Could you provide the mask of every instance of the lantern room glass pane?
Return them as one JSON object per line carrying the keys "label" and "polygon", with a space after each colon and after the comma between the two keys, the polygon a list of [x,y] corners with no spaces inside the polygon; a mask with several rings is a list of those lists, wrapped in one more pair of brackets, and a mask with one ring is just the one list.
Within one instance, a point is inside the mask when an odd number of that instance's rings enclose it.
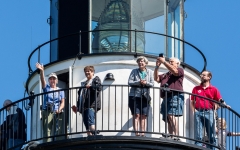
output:
{"label": "lantern room glass pane", "polygon": [[[109,52],[132,52],[145,53],[154,55],[158,55],[159,53],[163,53],[169,57],[181,57],[181,45],[180,41],[171,38],[167,38],[161,35],[141,32],[137,31],[146,31],[170,35],[176,37],[181,38],[181,26],[180,0],[169,0],[168,5],[165,0],[96,0],[91,0],[92,12],[92,26],[94,24],[91,29],[98,32],[92,32],[92,43],[90,53]],[[108,31],[98,31],[96,30],[110,30]]]}
{"label": "lantern room glass pane", "polygon": [[[182,39],[181,35],[183,35],[182,27],[181,14],[181,0],[171,0],[169,1],[168,10],[168,35],[181,39]],[[168,57],[176,57],[182,60],[182,53],[183,49],[182,45],[183,45],[181,41],[172,38],[168,38],[168,44],[167,49]]]}
{"label": "lantern room glass pane", "polygon": [[98,31],[93,33],[92,36],[93,41],[92,42],[92,53],[107,52],[126,52],[130,51],[130,44],[129,40],[130,36],[130,31],[126,31],[130,29],[130,11],[129,0],[92,0],[92,21],[93,21],[97,22],[97,26],[92,30],[110,30],[108,31]]}

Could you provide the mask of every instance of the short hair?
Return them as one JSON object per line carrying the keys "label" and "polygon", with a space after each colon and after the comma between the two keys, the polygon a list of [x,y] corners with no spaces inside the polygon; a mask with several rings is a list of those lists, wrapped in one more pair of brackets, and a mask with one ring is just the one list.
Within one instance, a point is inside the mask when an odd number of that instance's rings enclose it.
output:
{"label": "short hair", "polygon": [[3,108],[4,107],[12,103],[12,101],[8,99],[6,99],[3,104]]}
{"label": "short hair", "polygon": [[174,60],[178,63],[178,65],[179,67],[181,63],[179,59],[175,57],[171,57],[169,60],[173,59]]}
{"label": "short hair", "polygon": [[208,73],[208,78],[209,76],[211,80],[212,78],[212,73],[209,71],[207,70],[203,70],[205,71],[201,71],[203,72],[201,73],[206,72]]}
{"label": "short hair", "polygon": [[147,58],[143,56],[139,56],[136,61],[137,63],[143,59],[146,64],[148,64],[148,59]]}
{"label": "short hair", "polygon": [[[223,130],[227,128],[226,122],[224,118],[218,118],[218,123],[219,128],[220,128],[224,129]],[[219,123],[220,121],[221,123],[220,125]],[[224,128],[222,128],[222,127],[223,127]]]}
{"label": "short hair", "polygon": [[92,71],[90,72],[95,72],[95,70],[93,66],[88,66],[84,67],[84,72],[86,72],[88,70]]}

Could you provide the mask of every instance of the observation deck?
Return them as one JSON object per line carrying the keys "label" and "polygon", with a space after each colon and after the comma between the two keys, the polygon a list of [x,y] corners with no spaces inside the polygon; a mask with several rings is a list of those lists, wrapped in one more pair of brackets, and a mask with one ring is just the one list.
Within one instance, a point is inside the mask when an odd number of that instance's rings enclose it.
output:
{"label": "observation deck", "polygon": [[[136,38],[138,34],[148,34],[153,36],[166,37],[183,42],[185,52],[194,50],[198,53],[203,62],[202,68],[198,70],[194,67],[190,66],[191,62],[182,61],[180,67],[184,69],[184,80],[183,85],[184,91],[182,92],[166,88],[160,88],[160,85],[155,82],[154,87],[150,89],[151,101],[149,115],[147,118],[147,129],[145,133],[146,137],[136,137],[132,125],[132,116],[128,106],[128,99],[130,87],[127,84],[129,74],[132,69],[137,68],[136,59],[137,56],[144,56],[148,58],[149,62],[146,68],[154,70],[155,62],[158,54],[150,54],[143,51],[139,52],[135,48],[128,52],[94,52],[87,54],[81,54],[81,38],[82,34],[88,34],[92,32],[103,32],[118,31],[118,29],[110,29],[106,30],[82,31],[51,40],[40,45],[31,53],[28,60],[29,74],[26,84],[26,92],[29,96],[15,101],[10,105],[0,109],[0,121],[3,122],[7,115],[6,110],[9,106],[16,105],[23,110],[26,118],[27,132],[27,138],[26,145],[33,142],[39,143],[33,149],[165,149],[206,149],[193,144],[197,141],[221,149],[216,145],[212,145],[207,141],[199,141],[195,139],[194,126],[195,128],[193,111],[190,105],[190,96],[200,97],[191,93],[193,87],[200,84],[200,72],[205,69],[207,63],[204,55],[198,48],[184,40],[171,36],[159,33],[135,30],[122,30],[125,32],[133,32]],[[38,70],[34,69],[35,62],[43,62],[45,58],[45,51],[48,51],[51,43],[61,40],[66,40],[73,36],[79,37],[79,52],[76,56],[67,59],[48,62],[44,62],[45,72],[45,76],[56,71],[59,81],[58,85],[65,93],[64,121],[63,125],[64,129],[64,134],[60,135],[53,135],[49,137],[43,137],[42,117],[40,107],[43,103],[45,93],[42,93]],[[71,106],[76,105],[80,83],[86,79],[83,70],[86,65],[91,65],[95,67],[95,76],[99,76],[102,82],[101,100],[102,98],[101,110],[96,113],[95,124],[96,128],[93,136],[88,136],[82,120],[82,116],[78,113],[76,114],[71,110]],[[170,93],[184,93],[184,107],[183,116],[177,118],[179,121],[178,129],[180,130],[179,135],[169,135],[181,139],[179,141],[168,138],[167,126],[160,113],[162,99],[159,96],[161,90]],[[228,130],[232,132],[240,132],[239,124],[240,116],[237,112],[231,109],[227,109],[222,103],[206,98],[202,97],[206,101],[210,101],[219,105],[220,107],[217,111],[218,117],[225,118],[227,122]],[[227,141],[227,149],[233,149],[240,146],[240,137],[230,137]],[[114,76],[114,80],[108,80],[106,75],[111,72]],[[164,73],[168,70],[162,65],[160,68],[160,73]],[[51,138],[52,141],[44,143],[43,139]],[[63,140],[55,140],[59,136],[63,137]],[[133,44],[137,45],[137,39]],[[47,93],[53,93],[57,91]]]}
{"label": "observation deck", "polygon": [[[9,115],[6,110],[17,107],[23,110],[25,116],[25,120],[21,125],[26,127],[27,139],[24,146],[27,149],[55,149],[59,150],[70,149],[146,149],[181,150],[192,149],[201,150],[206,148],[195,145],[195,142],[199,142],[206,147],[210,146],[220,149],[219,145],[211,144],[205,137],[203,142],[195,138],[195,120],[194,113],[195,109],[191,107],[191,95],[195,98],[199,97],[191,93],[193,88],[201,83],[199,75],[201,71],[205,70],[207,66],[207,61],[203,53],[196,46],[184,40],[184,20],[186,16],[184,9],[184,0],[73,0],[69,1],[63,0],[50,0],[50,16],[47,20],[50,26],[50,40],[40,45],[29,54],[28,63],[28,76],[25,87],[26,89],[24,98],[20,98],[9,105],[0,109],[0,123],[4,122],[5,118]],[[133,118],[128,106],[128,101],[130,88],[128,84],[128,80],[130,73],[133,69],[138,68],[136,61],[137,56],[145,56],[149,61],[147,65],[147,69],[154,70],[157,58],[160,53],[164,53],[167,60],[172,57],[178,58],[181,62],[180,67],[184,70],[183,91],[178,91],[165,87],[160,89],[160,84],[155,82],[153,87],[149,89],[151,97],[149,114],[146,120],[146,132],[144,132],[145,137],[136,136],[133,127]],[[95,113],[95,128],[92,132],[93,136],[88,136],[83,122],[82,115],[78,113],[76,114],[72,111],[71,107],[77,103],[78,95],[78,91],[81,87],[81,82],[86,80],[83,68],[86,66],[94,66],[95,70],[95,76],[99,77],[102,83],[101,92],[101,110]],[[167,92],[164,95],[184,94],[183,115],[177,118],[179,134],[175,135],[168,134],[167,123],[163,121],[163,117],[160,113],[160,109],[167,106],[161,106],[163,99],[159,97],[161,91]],[[43,131],[49,130],[43,127],[43,120],[41,108],[44,102],[44,95],[64,91],[65,94],[64,109],[61,114],[63,117],[63,124],[59,120],[59,114],[52,113],[56,126],[53,127],[54,133],[48,137],[43,137]],[[220,106],[211,119],[215,120],[220,117],[226,119],[229,132],[240,132],[239,114],[231,109],[227,109],[225,105],[208,98],[201,97],[205,102],[210,101]],[[58,86],[60,90],[43,93],[39,76],[39,72],[35,67],[36,61],[44,65],[45,79],[50,73],[55,72],[58,77]],[[227,138],[227,149],[237,149],[240,145],[240,138],[236,136]],[[8,142],[18,148],[17,143],[7,141],[2,138],[0,142],[1,149]],[[162,64],[159,69],[159,75],[168,72],[168,69]],[[63,134],[57,134],[59,126],[63,127]],[[16,128],[11,128],[10,123],[4,128],[7,130]],[[206,130],[203,130],[202,136],[206,136]],[[44,142],[47,138],[50,142]],[[111,74],[111,79],[107,76]],[[225,142],[221,139],[221,143]]]}

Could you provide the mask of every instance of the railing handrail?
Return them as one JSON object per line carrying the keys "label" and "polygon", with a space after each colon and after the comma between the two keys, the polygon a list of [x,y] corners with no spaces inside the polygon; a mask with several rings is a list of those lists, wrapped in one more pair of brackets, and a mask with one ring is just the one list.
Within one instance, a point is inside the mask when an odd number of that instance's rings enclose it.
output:
{"label": "railing handrail", "polygon": [[[6,114],[5,110],[9,107],[15,105],[20,106],[18,105],[22,104],[29,99],[32,99],[34,96],[34,104],[33,108],[38,108],[34,111],[40,111],[39,106],[41,103],[38,102],[43,102],[43,98],[45,94],[51,93],[55,93],[60,91],[69,92],[68,94],[67,101],[70,105],[75,99],[76,101],[77,91],[77,90],[81,88],[84,88],[86,86],[76,86],[78,87],[64,88],[53,91],[50,91],[36,94],[16,101],[0,109],[0,114],[5,115],[3,114],[7,115]],[[192,96],[202,98],[207,101],[210,101],[216,104],[219,104],[221,108],[221,113],[224,108],[226,108],[222,103],[212,99],[202,96],[188,92],[168,88],[164,87],[151,87],[151,89],[161,92],[162,91],[173,93],[184,94],[186,97],[183,99],[186,100],[191,101],[190,97]],[[103,133],[117,133],[115,132],[121,133],[119,132],[126,133],[133,133],[132,129],[128,131],[129,127],[123,127],[123,125],[125,121],[122,122],[117,125],[119,126],[120,124],[120,128],[115,126],[115,127],[110,129],[108,124],[108,129],[107,129],[103,127],[98,130]],[[31,141],[42,140],[42,139],[51,138],[70,135],[87,133],[86,132],[88,131],[83,130],[82,129],[80,133],[78,129],[76,132],[73,128],[72,132],[68,133],[67,134],[66,130],[64,135],[62,134],[45,137],[41,136],[42,137],[36,136],[36,138],[30,138],[30,141],[27,141],[27,143]],[[120,89],[123,91],[127,90],[128,93],[131,86],[124,84],[119,84],[115,85],[109,84],[105,84],[100,86],[104,87],[108,87],[108,90],[105,91],[110,93],[111,89],[115,91],[119,87],[123,87]],[[158,103],[157,101],[161,99],[157,93],[153,91],[152,93],[151,91],[151,97],[153,94],[152,103],[152,116],[157,116],[155,113],[160,111],[155,110],[154,112],[154,108],[160,109],[159,105],[154,105]],[[191,135],[183,131],[183,134],[173,135],[175,137],[181,138],[186,140],[204,143],[210,145],[212,143],[208,143],[191,137]],[[240,115],[235,111],[230,108],[227,108],[229,114],[234,115],[230,120],[235,120],[235,125],[234,125],[234,121],[230,122],[229,121],[230,126],[235,126],[238,125],[238,120],[240,119]],[[158,126],[159,126],[159,130],[158,131],[158,127],[153,127],[151,129],[151,124],[149,130],[143,132],[147,134],[158,135],[162,135],[166,133],[161,132],[160,128],[161,124],[159,122]],[[107,94],[104,98],[102,96],[102,101],[105,100],[106,103],[108,100],[111,96]],[[190,113],[186,112],[183,116],[185,119],[190,117]],[[191,111],[190,104],[185,103],[185,107],[189,109],[188,111]],[[153,119],[157,117],[149,117],[151,122],[154,123],[155,121],[158,122],[158,121]],[[239,128],[237,129],[231,128],[234,132],[239,130]],[[103,109],[102,109],[100,114],[100,116],[102,112],[102,118],[104,118],[103,113]],[[126,116],[126,112],[122,112],[120,113],[121,117],[124,113]],[[31,125],[33,118],[31,117],[28,121],[31,121],[30,125]],[[124,101],[126,102],[126,99],[122,98],[121,99],[122,103]],[[38,130],[42,128],[39,125],[39,129],[36,126],[36,130]],[[118,93],[122,95],[123,96],[127,96],[120,92]],[[115,96],[115,100],[116,101],[112,100],[115,104],[117,99]],[[183,125],[187,122],[183,119]],[[110,109],[109,111],[104,111],[106,114],[106,112],[111,113]],[[32,110],[30,116],[34,115]],[[98,122],[100,126],[102,121],[104,120]],[[76,118],[74,116],[72,119],[77,119],[77,115]],[[225,118],[226,116],[227,118],[227,113],[225,113]],[[109,121],[110,117],[106,117]],[[187,126],[183,126],[184,127],[182,128],[187,128]],[[220,114],[222,118],[224,115]],[[216,145],[212,145],[212,146],[217,147]],[[110,106],[110,103],[106,104]],[[121,104],[120,108],[121,106],[122,108],[123,104]],[[66,109],[70,112],[71,110]],[[113,89],[110,87],[115,87]],[[103,92],[105,90],[102,90],[102,94]],[[190,127],[188,126],[188,127],[190,131]],[[116,107],[116,105],[112,107]],[[158,119],[160,120],[160,116]],[[128,121],[130,120],[128,117]],[[83,127],[83,123],[81,123],[82,125]],[[122,135],[118,135],[116,136],[120,136]],[[102,103],[101,106],[103,107]],[[27,122],[27,119],[25,119],[26,121]],[[115,112],[116,114],[116,109]],[[118,112],[119,114],[119,109]],[[115,118],[116,120],[116,115]],[[96,123],[97,125],[97,120]],[[30,128],[32,127],[27,127]]]}
{"label": "railing handrail", "polygon": [[[107,29],[103,30],[95,30],[83,31],[69,34],[61,37],[55,38],[44,43],[40,45],[31,52],[28,58],[28,62],[29,74],[33,72],[32,67],[31,69],[30,61],[33,54],[39,49],[45,45],[54,41],[68,37],[75,35],[77,35],[85,33],[93,32],[110,31],[124,31],[139,32],[148,33],[152,34],[159,35],[171,38],[182,42],[192,47],[199,52],[202,57],[204,61],[204,66],[202,70],[203,71],[205,70],[207,65],[207,61],[205,56],[202,52],[202,51],[192,44],[186,41],[176,37],[165,34],[154,32],[139,30],[134,30],[118,29]],[[137,52],[133,52],[131,53],[135,53]]]}
{"label": "railing handrail", "polygon": [[[212,99],[199,95],[184,91],[168,88],[169,91],[173,92],[177,92],[181,93],[186,94],[197,97],[202,98],[209,101],[213,102],[222,106],[224,105],[220,102],[213,99]],[[69,91],[75,89],[83,88],[87,86],[76,86],[78,87],[65,88],[61,88],[57,90],[45,92],[40,93],[36,94],[33,95],[37,97],[40,96],[44,96],[46,94],[53,93],[61,91]],[[15,101],[12,103],[4,107],[0,108],[0,112],[8,107],[16,104],[20,102],[23,102],[24,100],[28,100],[34,96],[28,96],[30,97],[26,97],[19,100]],[[100,86],[105,87],[103,86],[112,87],[117,87],[115,86],[124,87],[128,87],[130,88],[131,86],[124,84],[115,84],[115,85],[113,84],[109,85],[105,84]],[[236,115],[240,118],[240,114],[231,108],[227,108],[230,110]],[[150,89],[154,89],[163,90],[166,88],[162,87],[149,87]],[[140,86],[139,88],[141,88]]]}

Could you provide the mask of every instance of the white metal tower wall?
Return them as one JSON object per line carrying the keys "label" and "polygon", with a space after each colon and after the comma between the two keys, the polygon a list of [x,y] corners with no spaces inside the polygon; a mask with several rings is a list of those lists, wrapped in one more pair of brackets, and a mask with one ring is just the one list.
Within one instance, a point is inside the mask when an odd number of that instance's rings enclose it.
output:
{"label": "white metal tower wall", "polygon": [[[91,65],[95,67],[95,75],[99,76],[101,80],[103,85],[123,85],[127,85],[129,75],[132,69],[137,68],[136,58],[134,56],[126,55],[108,55],[106,56],[100,55],[96,56],[92,56],[84,57],[80,60],[77,60],[73,68],[72,73],[72,77],[73,81],[68,81],[73,83],[72,86],[75,87],[79,86],[82,81],[86,80],[83,70],[84,66]],[[97,127],[98,129],[109,130],[132,130],[132,117],[128,107],[128,88],[124,89],[116,88],[116,96],[114,87],[110,87],[104,86],[103,91],[103,97],[102,101],[103,105],[102,109],[97,113],[98,122]],[[162,101],[159,97],[159,91],[154,91],[151,89],[152,100],[148,120],[148,131],[161,132],[165,132],[165,125],[163,121],[159,112],[159,107]],[[185,94],[184,113],[185,118],[179,116],[179,128],[182,129],[184,124],[184,130],[180,130],[180,135],[189,136],[194,136],[189,133],[193,133],[193,125],[188,122],[194,118],[190,112],[189,107],[189,97]],[[200,83],[200,79],[197,74],[190,70],[189,68],[184,68],[185,74],[183,83],[183,87],[185,92],[191,92],[193,87]],[[56,72],[58,74],[69,72],[69,66],[72,66],[74,59],[70,59],[68,60],[62,61],[52,65],[45,68],[45,74],[46,76],[52,72]],[[40,138],[41,134],[41,127],[40,129],[41,122],[40,117],[39,106],[35,105],[32,108],[34,113],[37,116],[36,121],[32,122],[32,127],[31,138]],[[70,132],[76,132],[77,128],[80,133],[82,130],[82,118],[78,113],[77,116],[71,110],[69,118],[71,121],[69,125],[70,129]],[[35,74],[29,83],[29,89],[33,90],[37,93],[40,92],[39,87],[39,75]],[[69,100],[70,106],[75,105],[77,100],[76,93],[68,93],[73,95]],[[149,62],[147,68],[153,70],[155,66],[155,59],[149,58]],[[113,73],[115,80],[104,80],[107,73]],[[118,132],[120,133],[100,133],[106,135],[131,135],[131,133],[124,133]],[[159,73],[164,73],[168,70],[162,65],[159,70]],[[69,88],[63,83],[58,87],[65,88]],[[158,87],[161,85],[155,82],[153,87]],[[82,135],[75,135],[71,137],[87,136],[86,134]],[[108,106],[109,99],[107,98],[108,94],[110,97],[110,106]],[[116,118],[115,117],[115,108],[117,113]],[[109,126],[107,119],[111,121]],[[102,115],[104,116],[104,120],[102,122]],[[120,106],[124,106],[122,110],[120,108]],[[108,108],[110,108],[110,111],[108,115]],[[121,117],[121,112],[125,112]],[[115,96],[116,98],[116,105],[115,102]],[[146,135],[149,136],[155,136],[153,135]],[[110,89],[111,93],[108,93]],[[123,100],[123,103],[120,102]],[[123,97],[121,96],[123,93]],[[83,130],[85,130],[84,126]]]}

